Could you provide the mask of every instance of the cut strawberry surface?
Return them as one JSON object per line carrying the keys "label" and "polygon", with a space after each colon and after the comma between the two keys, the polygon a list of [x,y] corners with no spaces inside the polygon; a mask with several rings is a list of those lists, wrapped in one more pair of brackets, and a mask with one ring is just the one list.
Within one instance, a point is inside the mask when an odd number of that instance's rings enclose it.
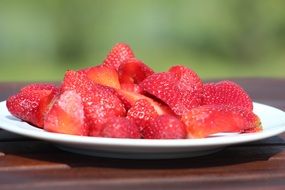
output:
{"label": "cut strawberry surface", "polygon": [[79,135],[83,136],[88,135],[89,131],[89,129],[85,122],[83,103],[79,94],[74,90],[67,90],[62,93],[55,102],[49,111],[46,115],[44,123],[44,129],[51,132],[52,132],[75,135]]}
{"label": "cut strawberry surface", "polygon": [[127,119],[128,118],[120,117],[113,117],[115,118],[110,118],[107,122],[102,125],[102,131],[101,133],[103,137],[120,138],[135,138],[137,139],[141,137],[140,131],[136,124],[132,121]]}
{"label": "cut strawberry surface", "polygon": [[124,106],[120,99],[113,93],[113,90],[105,86],[100,85],[91,80],[83,73],[78,72],[74,71],[68,71],[65,76],[62,86],[62,91],[69,90],[74,90],[81,96],[84,107],[87,125],[89,125],[92,131],[92,136],[99,136],[101,129],[101,124],[105,123],[109,117],[120,116],[124,116],[126,113]]}
{"label": "cut strawberry surface", "polygon": [[[19,93],[8,98],[6,102],[7,107],[11,114],[38,127],[42,128],[44,124],[44,116],[49,107],[50,104],[52,100],[55,96],[57,92],[52,89],[50,90],[41,90],[34,88],[36,86],[34,85],[29,85],[29,87],[22,89]],[[32,90],[36,89],[38,90]]]}
{"label": "cut strawberry surface", "polygon": [[91,67],[78,71],[81,72],[82,72],[86,74],[88,78],[95,82],[95,83],[114,88],[118,89],[120,88],[120,84],[117,71],[115,69],[100,65],[98,66]]}
{"label": "cut strawberry surface", "polygon": [[250,111],[241,107],[236,107],[220,105],[207,105],[201,106],[193,109],[187,114],[182,116],[182,122],[184,122],[187,128],[188,136],[190,138],[203,138],[215,133],[224,132],[237,132],[241,133],[246,132],[256,132],[262,130],[260,121],[257,115]]}
{"label": "cut strawberry surface", "polygon": [[129,46],[127,44],[123,43],[117,43],[108,54],[106,58],[103,63],[104,66],[118,70],[119,66],[126,60],[130,58],[134,58],[135,56],[133,52]]}
{"label": "cut strawberry surface", "polygon": [[143,92],[142,88],[137,84],[129,83],[121,83],[121,89],[124,90],[137,93],[138,94],[142,94]]}
{"label": "cut strawberry surface", "polygon": [[148,139],[183,139],[187,137],[187,134],[186,127],[183,122],[180,121],[177,117],[170,115],[163,115],[155,117],[152,121],[151,119],[150,123],[143,128],[142,133],[143,138]]}
{"label": "cut strawberry surface", "polygon": [[146,65],[141,61],[135,58],[131,58],[126,60],[120,65],[120,66],[118,70],[120,83],[125,84],[138,84],[142,81],[148,76],[154,73],[154,72],[151,68]]}
{"label": "cut strawberry surface", "polygon": [[253,103],[251,99],[244,89],[237,84],[231,81],[220,81],[222,82],[214,83],[206,83],[204,86],[203,98],[202,103],[204,105],[223,105],[236,106],[240,106],[245,108],[249,110],[253,110]]}
{"label": "cut strawberry surface", "polygon": [[141,94],[140,94],[133,92],[121,89],[117,89],[119,90],[116,90],[118,97],[121,99],[125,106],[127,110],[133,106],[134,106],[135,102],[142,99],[146,100],[155,110],[159,115],[166,114],[166,113],[171,114],[172,114],[172,112],[168,106],[163,104],[161,104],[157,102],[151,98],[148,97]]}

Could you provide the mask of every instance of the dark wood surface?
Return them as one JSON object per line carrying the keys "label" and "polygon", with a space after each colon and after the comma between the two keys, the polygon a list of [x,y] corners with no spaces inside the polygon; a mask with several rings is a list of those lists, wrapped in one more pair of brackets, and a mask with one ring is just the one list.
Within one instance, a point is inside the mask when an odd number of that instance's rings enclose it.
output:
{"label": "dark wood surface", "polygon": [[[119,190],[128,189],[134,190],[139,189],[212,189],[216,190],[233,189],[260,189],[264,190],[268,189],[285,189],[285,134],[260,141],[229,147],[217,153],[211,155],[193,158],[161,160],[133,160],[115,159],[95,157],[79,155],[62,151],[58,149],[50,143],[36,140],[12,134],[0,129],[0,190],[21,189],[26,190],[31,189],[51,189],[55,190],[60,189],[115,189]],[[246,89],[254,101],[274,106],[279,108],[285,111],[285,79],[247,78],[249,79],[233,79]],[[27,83],[0,83],[0,100],[3,101],[10,95],[18,91],[18,89]]]}

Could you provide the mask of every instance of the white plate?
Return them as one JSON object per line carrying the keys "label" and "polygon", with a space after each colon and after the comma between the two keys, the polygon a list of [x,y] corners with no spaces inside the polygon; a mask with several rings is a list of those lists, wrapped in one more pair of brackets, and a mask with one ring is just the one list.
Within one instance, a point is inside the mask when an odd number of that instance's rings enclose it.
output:
{"label": "white plate", "polygon": [[82,154],[109,157],[135,159],[157,159],[178,158],[199,156],[212,153],[222,149],[227,146],[241,143],[245,143],[259,140],[271,137],[279,134],[285,131],[285,112],[282,111],[273,107],[257,103],[254,103],[254,112],[260,117],[264,130],[260,132],[247,134],[221,134],[213,136],[209,138],[199,139],[162,140],[130,139],[107,138],[93,137],[88,137],[51,133],[35,127],[12,116],[7,109],[5,101],[0,102],[0,127],[5,130],[21,135],[42,140],[49,141],[56,144],[60,148],[64,150]]}

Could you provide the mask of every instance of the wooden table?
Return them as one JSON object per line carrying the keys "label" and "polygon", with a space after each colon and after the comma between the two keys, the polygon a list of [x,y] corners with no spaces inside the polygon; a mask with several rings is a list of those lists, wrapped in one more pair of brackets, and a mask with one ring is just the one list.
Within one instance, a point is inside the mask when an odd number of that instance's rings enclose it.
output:
{"label": "wooden table", "polygon": [[[3,190],[21,189],[26,190],[39,189],[43,190],[48,189],[56,190],[61,189],[114,189],[118,190],[129,189],[133,190],[138,189],[188,189],[192,188],[201,189],[213,189],[217,190],[232,189],[280,189],[285,190],[285,134],[274,137],[257,142],[229,147],[217,153],[206,156],[194,158],[166,160],[129,160],[104,158],[84,156],[61,151],[48,142],[41,141],[19,136],[0,130],[0,189]],[[271,105],[279,108],[285,110],[285,79],[248,78],[250,79],[233,79],[246,89],[255,101]],[[24,83],[0,83],[0,101],[4,100],[10,95],[16,92]]]}

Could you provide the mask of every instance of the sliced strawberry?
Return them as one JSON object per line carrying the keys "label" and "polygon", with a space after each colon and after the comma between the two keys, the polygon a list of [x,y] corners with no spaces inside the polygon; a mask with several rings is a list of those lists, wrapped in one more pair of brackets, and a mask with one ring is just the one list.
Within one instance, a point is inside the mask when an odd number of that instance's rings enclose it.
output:
{"label": "sliced strawberry", "polygon": [[117,71],[115,69],[100,65],[98,66],[91,67],[78,71],[85,73],[88,77],[90,79],[96,83],[99,84],[106,86],[107,86],[118,89],[120,88],[120,84]]}
{"label": "sliced strawberry", "polygon": [[202,82],[196,82],[200,80],[196,78],[195,74],[193,78],[190,71],[186,71],[180,72],[180,69],[178,67],[173,69],[175,71],[159,73],[156,73],[147,77],[144,81],[140,83],[141,88],[152,95],[156,97],[167,104],[177,115],[182,115],[186,113],[193,108],[198,106],[201,104],[202,88]]}
{"label": "sliced strawberry", "polygon": [[174,73],[178,80],[176,85],[179,90],[195,92],[201,95],[203,91],[203,83],[202,81],[196,72],[184,66],[180,65],[178,65],[171,67],[169,70],[169,72]]}
{"label": "sliced strawberry", "polygon": [[128,91],[134,92],[140,94],[144,91],[142,89],[138,84],[130,83],[121,83],[121,89]]}
{"label": "sliced strawberry", "polygon": [[203,98],[202,103],[204,105],[222,105],[239,106],[243,107],[251,111],[252,111],[253,107],[253,103],[250,97],[242,87],[235,83],[231,81],[220,81],[222,82],[214,83],[206,83],[204,86]]}
{"label": "sliced strawberry", "polygon": [[177,117],[170,115],[161,115],[152,120],[150,125],[147,125],[143,128],[142,132],[143,138],[148,139],[181,139],[186,138],[187,134],[186,127],[183,122],[180,121]]}
{"label": "sliced strawberry", "polygon": [[106,58],[103,63],[104,66],[118,70],[119,66],[127,59],[132,58],[136,57],[135,56],[133,52],[130,47],[126,44],[122,43],[117,43],[112,49],[108,54]]}
{"label": "sliced strawberry", "polygon": [[100,85],[91,80],[83,73],[78,72],[74,71],[67,71],[62,86],[62,90],[75,90],[81,97],[83,102],[86,119],[87,124],[90,126],[90,130],[93,136],[100,136],[101,126],[109,117],[122,116],[126,115],[126,111],[124,105],[118,97],[114,94],[113,90],[105,86]]}
{"label": "sliced strawberry", "polygon": [[151,68],[146,65],[141,61],[135,58],[131,58],[126,60],[120,65],[120,66],[118,70],[120,83],[123,84],[138,84],[142,81],[148,76],[154,73],[154,72]]}
{"label": "sliced strawberry", "polygon": [[151,125],[151,122],[158,116],[159,116],[158,112],[155,109],[151,104],[150,102],[145,99],[138,99],[134,104],[128,111],[127,114],[127,118],[135,122],[136,125],[139,126],[139,127],[142,132],[144,128]]}
{"label": "sliced strawberry", "polygon": [[135,123],[123,117],[113,117],[115,118],[110,118],[107,122],[102,125],[102,131],[101,135],[104,137],[119,138],[140,138],[141,136],[139,129]]}
{"label": "sliced strawberry", "polygon": [[262,130],[260,121],[257,115],[250,111],[244,108],[240,107],[236,107],[221,105],[207,105],[201,106],[193,109],[188,113],[182,116],[182,120],[185,124],[187,128],[188,134],[188,138],[203,138],[208,136],[212,134],[223,132],[256,132]]}
{"label": "sliced strawberry", "polygon": [[121,99],[125,106],[127,110],[133,106],[137,100],[143,99],[149,102],[150,105],[154,107],[155,111],[160,115],[165,114],[173,114],[173,113],[168,106],[157,102],[150,98],[141,94],[140,94],[133,92],[121,89],[117,89],[116,92],[119,98]]}
{"label": "sliced strawberry", "polygon": [[49,107],[49,105],[54,97],[55,97],[56,93],[54,90],[32,90],[32,88],[30,84],[28,87],[24,87],[19,93],[8,98],[6,102],[6,105],[11,114],[17,117],[38,127],[43,128],[44,116]]}
{"label": "sliced strawberry", "polygon": [[89,131],[88,127],[85,123],[85,119],[84,112],[83,103],[79,94],[74,90],[67,90],[62,93],[55,102],[49,111],[46,115],[44,123],[44,129],[51,132],[67,134],[75,135],[79,135],[83,136],[88,135]]}

